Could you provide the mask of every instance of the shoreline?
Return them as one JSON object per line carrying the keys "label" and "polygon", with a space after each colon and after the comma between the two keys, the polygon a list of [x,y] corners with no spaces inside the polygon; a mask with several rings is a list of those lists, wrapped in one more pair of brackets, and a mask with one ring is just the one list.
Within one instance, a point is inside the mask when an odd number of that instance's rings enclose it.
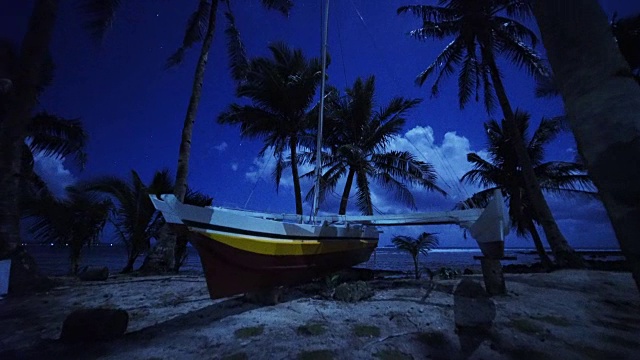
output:
{"label": "shoreline", "polygon": [[[271,306],[256,305],[239,296],[217,300],[209,299],[204,276],[192,274],[146,276],[112,275],[104,282],[84,282],[68,277],[57,277],[62,284],[46,293],[0,299],[0,358],[75,358],[194,359],[207,358],[222,359],[234,355],[236,359],[299,358],[300,354],[316,351],[317,359],[367,359],[383,356],[420,359],[429,354],[434,358],[454,358],[470,352],[473,358],[509,359],[514,358],[563,358],[570,359],[614,357],[631,359],[640,349],[640,296],[629,273],[594,270],[560,270],[548,273],[505,274],[508,295],[490,298],[496,312],[490,331],[469,336],[457,331],[454,320],[459,313],[455,292],[463,280],[482,284],[482,274],[460,276],[454,279],[411,280],[396,272],[388,272],[386,277],[367,281],[375,293],[372,298],[356,303],[346,303],[327,298],[306,284],[286,289],[279,304]],[[125,309],[129,315],[129,325],[123,338],[114,341],[89,344],[67,345],[57,340],[65,317],[73,310],[87,307],[105,307]],[[260,335],[242,335],[242,329],[260,329]],[[363,329],[369,329],[367,334],[358,333]]]}

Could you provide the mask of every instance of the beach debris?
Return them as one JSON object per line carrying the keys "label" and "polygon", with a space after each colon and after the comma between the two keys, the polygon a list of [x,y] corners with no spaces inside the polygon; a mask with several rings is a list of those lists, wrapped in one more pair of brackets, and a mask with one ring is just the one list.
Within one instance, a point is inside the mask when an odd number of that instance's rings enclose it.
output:
{"label": "beach debris", "polygon": [[79,272],[77,276],[80,280],[85,281],[103,281],[108,279],[109,275],[109,271],[108,267],[104,266],[100,267],[92,266],[84,266]]}
{"label": "beach debris", "polygon": [[460,271],[451,268],[441,267],[438,272],[438,276],[442,279],[447,280],[455,279],[456,278],[460,275]]}
{"label": "beach debris", "polygon": [[61,333],[60,340],[64,342],[103,341],[116,339],[124,335],[128,326],[129,316],[125,310],[108,308],[87,308],[74,311],[64,320]]}
{"label": "beach debris", "polygon": [[344,283],[336,287],[333,297],[337,300],[348,302],[357,302],[372,297],[374,293],[373,289],[369,285],[363,281],[358,281],[354,283]]}

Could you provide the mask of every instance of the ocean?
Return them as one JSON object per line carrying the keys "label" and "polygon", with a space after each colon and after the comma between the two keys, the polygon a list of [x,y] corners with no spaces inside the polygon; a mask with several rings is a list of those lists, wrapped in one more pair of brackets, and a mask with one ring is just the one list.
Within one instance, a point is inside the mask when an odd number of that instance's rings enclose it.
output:
{"label": "ocean", "polygon": [[[480,262],[473,257],[481,255],[480,250],[471,248],[442,248],[433,250],[426,256],[420,255],[419,260],[422,268],[426,267],[434,271],[444,267],[462,271],[466,268],[479,268]],[[64,247],[43,245],[26,245],[27,251],[34,257],[39,268],[43,274],[56,276],[69,274],[70,265],[68,249]],[[117,273],[124,267],[127,257],[125,247],[113,244],[113,246],[106,245],[94,246],[84,249],[80,262],[80,266],[107,266],[112,273]],[[380,270],[390,270],[412,272],[414,267],[410,255],[391,247],[380,247],[372,255],[368,262],[362,263],[358,267]],[[514,256],[516,260],[504,260],[502,265],[513,264],[531,264],[538,261],[538,257],[532,249],[526,248],[508,248],[504,250],[506,256]],[[203,273],[199,257],[194,248],[189,247],[187,260],[181,271],[192,273]],[[591,253],[620,251],[615,249],[579,249]],[[144,256],[140,256],[134,268],[137,269],[142,263]],[[616,260],[612,257],[608,256],[606,260]]]}

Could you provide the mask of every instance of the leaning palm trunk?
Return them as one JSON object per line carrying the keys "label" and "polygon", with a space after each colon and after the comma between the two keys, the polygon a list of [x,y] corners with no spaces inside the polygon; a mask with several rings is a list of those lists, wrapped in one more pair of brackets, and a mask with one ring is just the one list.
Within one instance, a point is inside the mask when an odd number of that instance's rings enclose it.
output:
{"label": "leaning palm trunk", "polygon": [[[192,91],[184,121],[180,146],[174,193],[179,201],[183,201],[187,190],[187,183],[192,134],[202,90],[207,62],[215,31],[218,0],[212,0],[207,29],[202,45],[194,76]],[[143,264],[142,270],[148,272],[165,272],[169,270],[178,271],[180,266],[174,259],[182,259],[186,251],[186,243],[178,247],[175,235],[165,229],[165,236],[161,236],[158,244],[151,252]]]}
{"label": "leaning palm trunk", "polygon": [[345,215],[349,198],[350,192],[352,186],[355,173],[354,169],[350,168],[349,171],[343,192],[340,205],[338,214],[341,215]]}
{"label": "leaning palm trunk", "polygon": [[528,224],[529,228],[529,232],[531,235],[542,265],[545,270],[548,270],[552,268],[552,263],[545,250],[541,239],[539,234],[533,222],[530,218]]}
{"label": "leaning palm trunk", "polygon": [[298,166],[297,149],[297,145],[298,141],[296,136],[291,136],[289,143],[291,154],[291,163],[293,182],[295,195],[296,211],[296,215],[303,215],[301,189],[299,173]]}
{"label": "leaning palm trunk", "polygon": [[631,267],[636,284],[640,290],[640,242],[638,238],[640,231],[640,161],[640,93],[628,65],[618,50],[605,15],[597,0],[536,0],[534,12],[557,84],[564,101],[570,127],[576,138],[579,152],[585,160],[589,175],[598,189],[623,253]]}
{"label": "leaning palm trunk", "polygon": [[488,60],[490,69],[491,77],[496,94],[504,115],[505,121],[505,129],[509,137],[512,141],[513,146],[518,158],[518,162],[522,169],[526,192],[535,212],[544,231],[548,242],[552,250],[557,265],[561,267],[584,267],[583,259],[578,255],[568,243],[560,231],[544,197],[536,176],[524,142],[515,121],[514,113],[509,102],[496,65],[495,60],[490,52],[483,57]]}
{"label": "leaning palm trunk", "polygon": [[21,176],[22,154],[27,127],[30,121],[33,108],[36,104],[37,86],[41,72],[53,33],[59,2],[58,0],[37,0],[34,5],[27,31],[23,39],[20,54],[19,70],[16,79],[12,79],[13,87],[13,94],[8,95],[11,100],[5,119],[0,119],[0,258],[7,258],[20,242],[20,234],[19,221],[20,214],[18,197]]}

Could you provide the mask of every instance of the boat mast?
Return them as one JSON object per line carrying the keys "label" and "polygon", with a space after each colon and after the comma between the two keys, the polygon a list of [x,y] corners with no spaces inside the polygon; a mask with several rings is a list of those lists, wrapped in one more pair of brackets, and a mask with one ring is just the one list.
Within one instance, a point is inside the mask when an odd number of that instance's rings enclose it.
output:
{"label": "boat mast", "polygon": [[322,166],[322,142],[323,130],[324,108],[325,93],[326,71],[327,48],[328,34],[328,27],[329,5],[330,0],[326,0],[323,23],[322,44],[321,50],[322,64],[322,70],[319,111],[318,126],[316,148],[316,166],[315,173],[316,177],[313,203],[312,222],[314,221],[319,209],[319,199],[321,178]]}

